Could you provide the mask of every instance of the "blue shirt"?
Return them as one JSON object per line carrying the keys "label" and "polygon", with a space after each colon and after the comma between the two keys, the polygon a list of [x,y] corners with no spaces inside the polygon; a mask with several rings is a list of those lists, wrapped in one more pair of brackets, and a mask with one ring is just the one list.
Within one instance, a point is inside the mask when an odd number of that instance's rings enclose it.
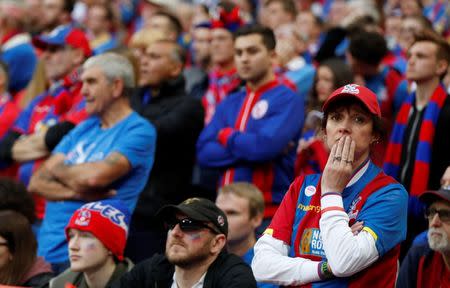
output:
{"label": "blue shirt", "polygon": [[[132,168],[128,174],[110,185],[118,193],[112,198],[122,200],[131,212],[135,209],[139,194],[147,181],[154,159],[156,132],[153,126],[146,120],[139,116],[136,112],[132,112],[129,116],[117,123],[112,128],[102,129],[99,117],[92,117],[81,123],[68,134],[54,150],[53,154],[65,154],[65,164],[73,165],[104,160],[111,152],[117,152],[126,157]],[[45,215],[39,237],[38,255],[43,256],[49,263],[60,263],[68,260],[68,253],[64,230],[75,210],[84,205],[85,201],[48,201]]]}
{"label": "blue shirt", "polygon": [[313,88],[314,78],[316,70],[314,66],[309,64],[305,64],[301,69],[288,71],[284,75],[295,84],[297,88],[297,93],[305,99],[307,99],[311,89]]}

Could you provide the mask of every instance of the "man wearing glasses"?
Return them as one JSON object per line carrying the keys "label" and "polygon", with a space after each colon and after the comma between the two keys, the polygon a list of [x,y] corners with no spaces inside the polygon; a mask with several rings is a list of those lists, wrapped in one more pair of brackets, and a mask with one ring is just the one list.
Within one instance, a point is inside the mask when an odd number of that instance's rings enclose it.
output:
{"label": "man wearing glasses", "polygon": [[429,224],[428,237],[428,241],[424,243],[412,246],[402,264],[397,284],[398,287],[450,287],[450,187],[446,186],[437,191],[426,191],[420,196],[420,200],[424,202],[427,206],[426,215]]}
{"label": "man wearing glasses", "polygon": [[157,254],[135,266],[133,270],[123,276],[113,287],[190,287],[194,288],[207,287],[224,287],[228,288],[235,287],[256,287],[256,283],[251,269],[238,256],[226,253],[225,248],[228,231],[228,223],[225,214],[211,201],[201,198],[190,198],[178,205],[166,205],[157,214],[168,230],[165,255]]}

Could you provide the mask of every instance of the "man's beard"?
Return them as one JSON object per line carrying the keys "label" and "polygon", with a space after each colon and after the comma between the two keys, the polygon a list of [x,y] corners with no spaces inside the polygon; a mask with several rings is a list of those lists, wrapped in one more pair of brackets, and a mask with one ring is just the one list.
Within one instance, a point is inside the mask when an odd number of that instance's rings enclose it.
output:
{"label": "man's beard", "polygon": [[[431,227],[428,231],[428,242],[431,249],[435,251],[443,253],[447,253],[450,252],[450,243],[447,235],[443,229],[439,228]],[[440,237],[433,237],[432,233],[438,233],[442,236]]]}
{"label": "man's beard", "polygon": [[197,253],[188,255],[178,256],[171,256],[166,250],[166,256],[169,262],[172,264],[182,268],[186,268],[198,265],[198,264],[203,262],[209,258],[210,256],[208,245],[205,244]]}

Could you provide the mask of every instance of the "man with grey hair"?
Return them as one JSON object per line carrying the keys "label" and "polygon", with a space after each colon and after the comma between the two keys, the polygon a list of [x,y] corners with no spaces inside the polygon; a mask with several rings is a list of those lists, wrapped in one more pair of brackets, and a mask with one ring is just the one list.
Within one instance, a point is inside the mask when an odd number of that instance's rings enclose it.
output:
{"label": "man with grey hair", "polygon": [[429,228],[427,235],[427,242],[417,244],[412,246],[402,264],[397,283],[397,287],[450,287],[450,186],[443,186],[439,191],[426,191],[420,196],[420,200],[428,206],[425,215],[428,220]]}
{"label": "man with grey hair", "polygon": [[151,257],[155,252],[163,252],[166,234],[164,231],[158,231],[159,225],[155,219],[155,215],[159,208],[168,204],[176,204],[189,197],[189,193],[195,156],[195,144],[203,126],[203,111],[200,101],[187,96],[185,90],[185,80],[182,73],[185,60],[185,54],[183,50],[176,42],[169,40],[162,40],[152,43],[141,57],[140,62],[140,82],[143,86],[131,97],[131,107],[154,125],[158,134],[155,156],[155,164],[145,187],[141,194],[131,222],[130,232],[127,247],[127,255],[135,262]]}
{"label": "man with grey hair", "polygon": [[[65,243],[64,228],[74,211],[88,201],[108,198],[121,199],[132,212],[151,169],[155,147],[156,133],[152,125],[132,110],[129,104],[128,94],[135,84],[132,65],[125,57],[110,52],[89,59],[84,63],[81,77],[83,85],[81,91],[86,101],[86,112],[91,116],[67,134],[53,151],[52,155],[32,177],[28,188],[30,192],[43,196],[48,200],[45,214],[38,240],[39,244],[38,254],[45,257],[51,263],[57,272],[68,267],[67,243]],[[104,215],[113,219],[116,215]]]}

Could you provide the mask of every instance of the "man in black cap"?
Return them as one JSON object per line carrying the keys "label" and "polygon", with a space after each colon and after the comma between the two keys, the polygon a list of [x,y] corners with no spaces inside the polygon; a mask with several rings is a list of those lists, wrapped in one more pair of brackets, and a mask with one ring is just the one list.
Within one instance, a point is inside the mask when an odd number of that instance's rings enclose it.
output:
{"label": "man in black cap", "polygon": [[226,253],[225,248],[228,231],[228,223],[225,214],[212,201],[202,198],[189,198],[180,204],[164,206],[158,213],[158,217],[164,224],[168,231],[165,256],[157,254],[135,266],[133,270],[123,276],[113,287],[191,287],[195,288],[204,287],[224,287],[228,288],[235,287],[256,287],[256,283],[251,269],[238,256]]}
{"label": "man in black cap", "polygon": [[450,187],[446,186],[437,191],[426,191],[420,196],[420,200],[427,204],[426,217],[429,222],[429,229],[427,233],[429,241],[412,246],[402,264],[396,287],[450,287]]}

